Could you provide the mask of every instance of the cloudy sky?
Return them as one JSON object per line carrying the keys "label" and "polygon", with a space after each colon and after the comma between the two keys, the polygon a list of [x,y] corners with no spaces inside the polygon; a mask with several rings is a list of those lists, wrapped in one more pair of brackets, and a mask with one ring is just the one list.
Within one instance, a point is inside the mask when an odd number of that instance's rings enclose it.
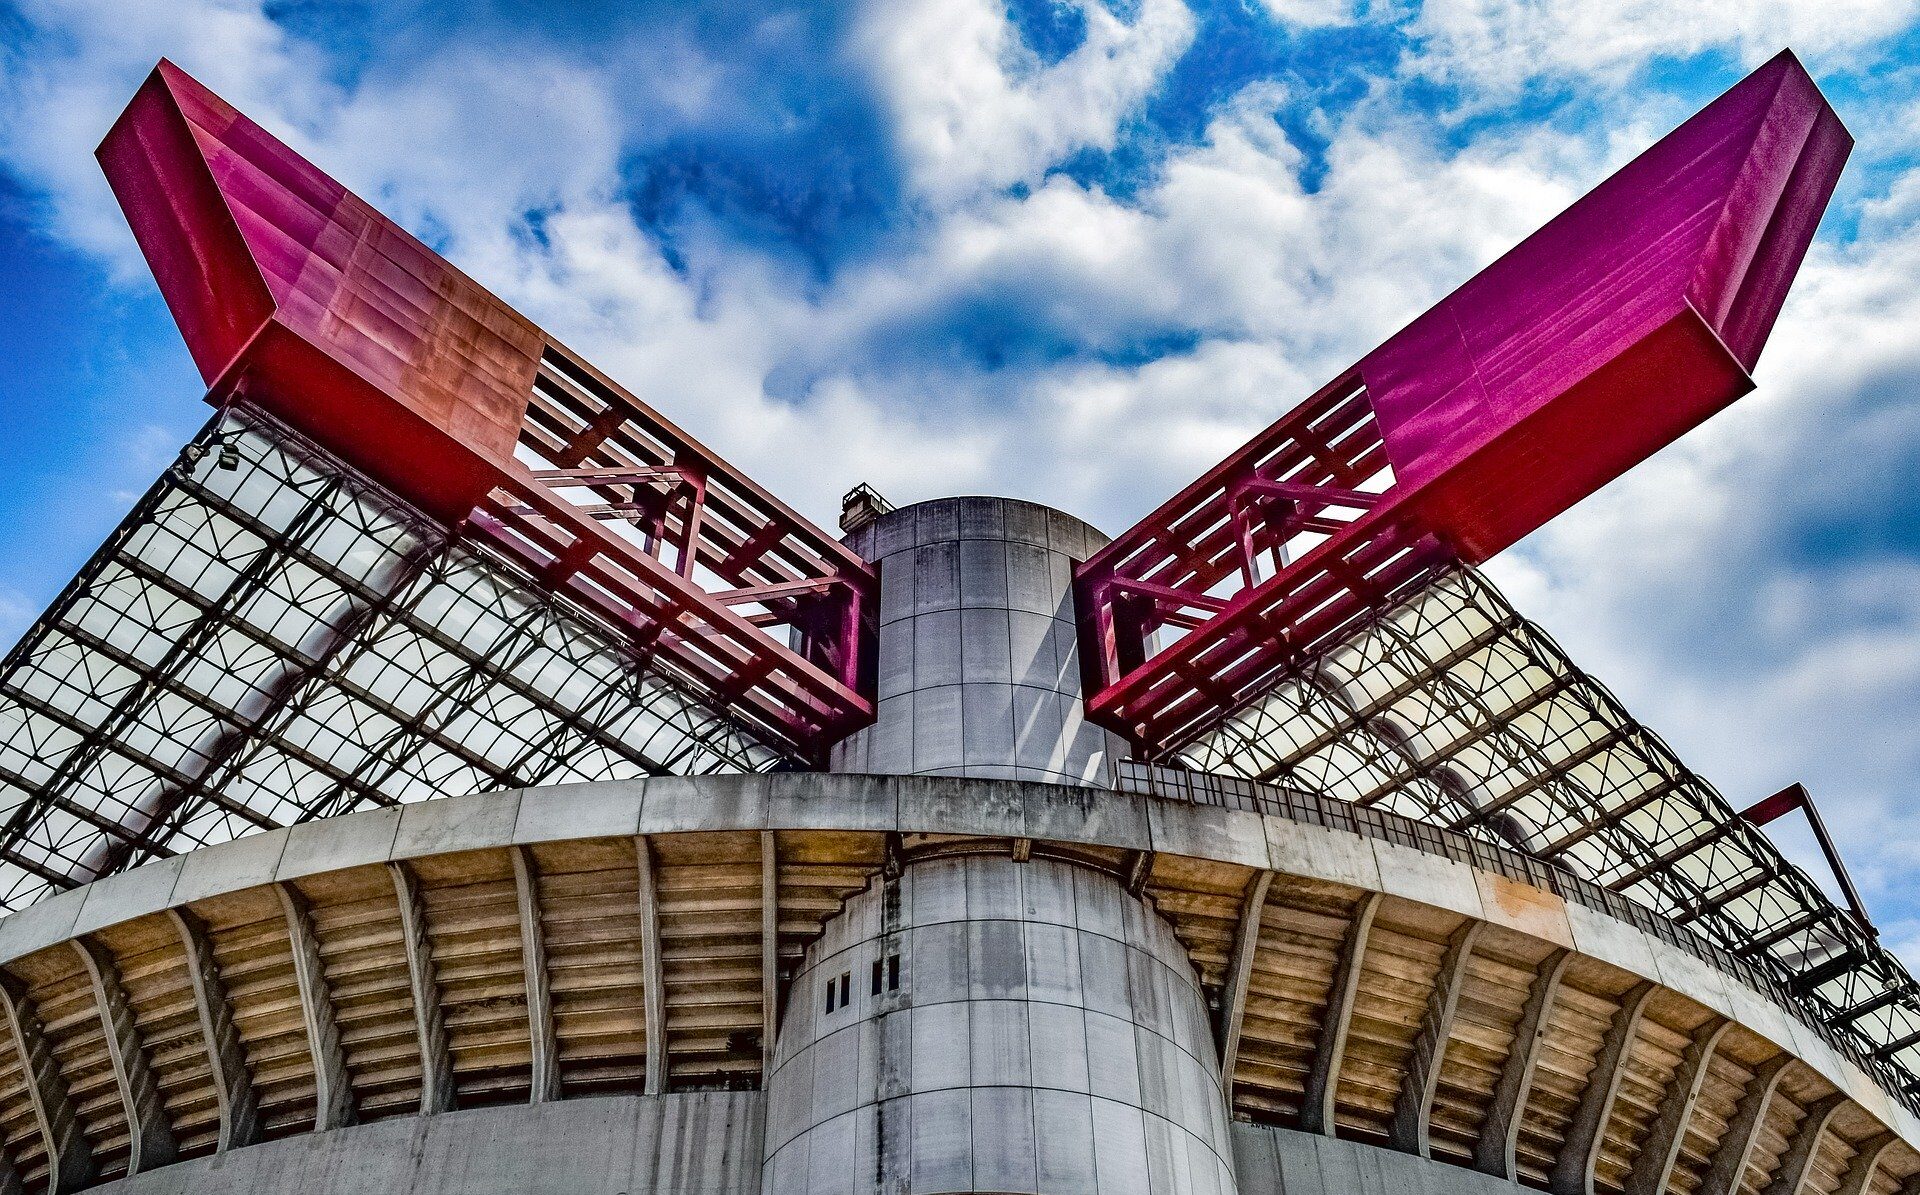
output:
{"label": "cloudy sky", "polygon": [[189,362],[91,158],[91,149],[158,56],[171,57],[760,479],[824,522],[847,487],[868,480],[897,503],[966,491],[1031,497],[1120,530],[1762,60],[1791,45],[1828,92],[1860,145],[1761,367],[1759,392],[1494,563],[1500,584],[1740,806],[1797,779],[1815,791],[1892,941],[1920,952],[1920,342],[1920,0],[1109,0],[845,0],[808,9],[754,4],[254,3],[243,0],[0,1],[0,638],[12,642],[206,415]]}

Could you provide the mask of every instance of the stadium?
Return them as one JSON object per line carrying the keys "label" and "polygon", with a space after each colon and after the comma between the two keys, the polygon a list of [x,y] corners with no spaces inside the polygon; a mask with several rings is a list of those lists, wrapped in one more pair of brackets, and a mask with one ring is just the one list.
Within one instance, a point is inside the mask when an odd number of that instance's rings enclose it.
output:
{"label": "stadium", "polygon": [[1878,936],[1829,847],[1836,902],[1760,828],[1790,814],[1828,838],[1798,785],[1738,812],[1486,580],[1477,567],[1743,395],[1852,144],[1797,60],[1770,61],[1139,522],[1111,537],[1062,510],[974,495],[894,507],[867,486],[848,494],[837,533],[814,525],[169,62],[155,68],[97,154],[206,386],[212,417],[0,665],[0,1191],[1058,1193],[1891,1195],[1920,1191],[1920,989]]}

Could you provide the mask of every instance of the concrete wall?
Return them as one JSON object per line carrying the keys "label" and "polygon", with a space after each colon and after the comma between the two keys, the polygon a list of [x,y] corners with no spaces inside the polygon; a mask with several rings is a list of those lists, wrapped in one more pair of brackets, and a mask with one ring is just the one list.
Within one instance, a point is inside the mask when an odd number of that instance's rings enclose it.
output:
{"label": "concrete wall", "polygon": [[748,1195],[759,1188],[763,1100],[759,1092],[717,1092],[648,1097],[594,1097],[547,1104],[477,1108],[426,1117],[409,1117],[279,1140],[177,1164],[94,1188],[101,1195],[213,1195],[220,1192],[280,1192],[304,1195],[598,1195]]}
{"label": "concrete wall", "polygon": [[830,763],[833,771],[1102,783],[1117,739],[1083,719],[1071,568],[1107,541],[1105,536],[1077,519],[1034,504],[995,498],[958,498],[928,502],[888,513],[850,537],[851,547],[879,565],[878,721],[835,747]]}
{"label": "concrete wall", "polygon": [[1371,1146],[1279,1128],[1234,1123],[1231,1134],[1241,1195],[1517,1195],[1530,1190],[1517,1184],[1454,1166]]}
{"label": "concrete wall", "polygon": [[[1076,1195],[1233,1195],[1231,1157],[1213,1041],[1197,979],[1169,925],[1107,874],[1053,860],[971,856],[918,862],[852,900],[811,949],[789,998],[768,1093],[766,1195],[863,1195],[870,1192],[1053,1192]],[[840,976],[848,977],[851,1005],[836,1005]],[[882,961],[881,992],[873,994],[872,963]],[[895,991],[887,962],[896,955],[902,964]]]}

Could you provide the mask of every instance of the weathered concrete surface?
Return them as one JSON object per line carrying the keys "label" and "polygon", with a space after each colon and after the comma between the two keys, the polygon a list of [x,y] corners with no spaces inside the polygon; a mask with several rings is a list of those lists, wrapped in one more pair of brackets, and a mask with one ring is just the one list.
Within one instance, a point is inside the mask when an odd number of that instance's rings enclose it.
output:
{"label": "weathered concrete surface", "polygon": [[768,1092],[766,1195],[876,1195],[880,1192],[1099,1192],[1103,1195],[1234,1195],[1232,1164],[1216,1051],[1204,1000],[1185,948],[1164,919],[1111,875],[1057,860],[971,855],[918,861],[850,900],[809,951],[788,1002]]}
{"label": "weathered concrete surface", "polygon": [[[0,922],[0,961],[31,999],[55,1010],[83,977],[72,937],[81,932],[128,975],[191,974],[168,909],[201,919],[243,1051],[269,1062],[252,1080],[264,1122],[287,1134],[313,1123],[312,1025],[302,1029],[303,995],[336,1002],[352,1030],[347,1071],[375,1158],[329,1152],[345,1130],[278,1142],[153,1174],[128,1190],[353,1189],[359,1175],[402,1190],[429,1153],[457,1167],[485,1153],[414,1119],[417,1026],[405,929],[389,863],[408,868],[429,906],[424,957],[437,963],[436,998],[463,1011],[447,1024],[460,1117],[500,1118],[502,1141],[521,1133],[533,1021],[519,994],[543,974],[573,1007],[554,1011],[564,1074],[558,1116],[608,1090],[635,1091],[664,1064],[666,1091],[757,1083],[764,1069],[767,974],[831,947],[814,939],[898,857],[908,873],[960,851],[1006,868],[1098,863],[1103,883],[1133,884],[1185,943],[1205,989],[1227,991],[1229,955],[1258,907],[1232,1090],[1236,1114],[1280,1118],[1329,1014],[1325,968],[1366,899],[1382,909],[1350,1018],[1363,1042],[1379,1025],[1424,1023],[1424,993],[1466,922],[1488,924],[1460,1006],[1480,1009],[1456,1039],[1499,1043],[1510,1023],[1485,1011],[1532,987],[1562,949],[1574,952],[1563,982],[1601,1019],[1645,980],[1666,989],[1647,1016],[1646,1040],[1686,1040],[1721,1016],[1745,1027],[1720,1039],[1736,1077],[1791,1058],[1788,1092],[1767,1105],[1765,1132],[1783,1136],[1837,1087],[1857,1104],[1832,1122],[1822,1157],[1859,1151],[1885,1128],[1920,1141],[1914,1118],[1791,1013],[1692,952],[1509,876],[1360,833],[1244,811],[1067,785],[924,776],[794,774],[577,785],[445,799],[258,835],[68,892]],[[1216,1147],[1189,1147],[1187,1188],[1152,1167],[1204,1133],[1150,1111],[1138,1024],[1133,1059],[1143,1092],[1134,1104],[1093,1092],[1092,997],[1080,1009],[1088,1091],[1048,1075],[1039,1043],[1066,1039],[1033,1029],[1063,997],[1025,996],[973,994],[973,942],[927,953],[908,934],[903,982],[965,966],[965,1033],[938,1034],[956,1073],[921,1091],[913,1016],[900,1090],[866,1105],[911,1128],[910,1150],[928,1158],[965,1148],[970,1183],[985,1140],[1004,1156],[1031,1132],[1037,1186],[1045,1142],[1075,1140],[1040,1114],[1055,1097],[1089,1109],[1097,1190],[1193,1190],[1191,1158]],[[192,1041],[152,1054],[183,1154],[242,1131],[214,1118],[215,1084]],[[1333,1086],[1342,1132],[1399,1119],[1412,1067],[1375,1043],[1345,1051],[1368,1081]],[[1451,1159],[1484,1127],[1458,1111],[1490,1096],[1487,1070],[1438,1052],[1443,1070],[1429,1103]],[[842,1135],[806,1149],[805,1191],[853,1182],[863,1113],[809,1111],[800,1132]],[[300,985],[290,964],[261,973],[261,950],[290,957],[280,886],[308,900],[330,983]],[[143,993],[136,1026],[146,1041],[201,1019],[188,984]],[[77,1105],[104,1174],[117,1174],[126,1093]],[[1368,1150],[1314,1145],[1331,1174],[1326,1191],[1357,1189],[1401,1171]],[[1166,1148],[1148,1152],[1144,1189],[1135,1167],[1103,1165],[1098,1143],[1131,1114]],[[94,1090],[113,1063],[99,1034],[73,1039],[56,1060],[72,1090]],[[648,985],[638,851],[659,874],[664,966]],[[1029,1080],[1021,1086],[1016,1055],[975,1050],[1019,1035],[974,1027],[1016,1003],[1026,1007]],[[1588,1018],[1555,1025],[1555,1049],[1583,1061],[1602,1045]],[[1036,906],[985,921],[1081,932],[1077,890],[1074,920]],[[522,930],[532,908],[557,953],[529,975]],[[1445,1163],[1420,1168],[1420,1190],[1478,1192]],[[1875,1181],[1920,1175],[1920,1156],[1899,1143]],[[526,855],[539,891],[518,910],[513,858]],[[816,1074],[806,1099],[838,1110],[849,1096]],[[1615,1155],[1633,1155],[1640,1122],[1614,1116]],[[30,1123],[25,1093],[0,1092],[14,1124]],[[1023,886],[985,883],[977,895],[987,910]],[[1581,1093],[1564,1082],[1537,1099],[1565,1103]],[[870,976],[847,964],[853,995],[870,991]],[[600,1161],[593,1172],[618,1178],[634,1167]],[[1211,1102],[1182,1091],[1181,1114]],[[643,1171],[638,1189],[675,1189]],[[970,884],[962,922],[979,920]],[[816,973],[796,997],[820,998]],[[870,1055],[854,1049],[856,1087]],[[1671,1086],[1664,1069],[1641,1085]]]}
{"label": "weathered concrete surface", "polygon": [[759,1092],[717,1092],[648,1097],[593,1097],[546,1105],[487,1107],[425,1117],[408,1117],[279,1140],[175,1165],[94,1188],[103,1195],[216,1195],[223,1192],[283,1192],[304,1195],[529,1195],[748,1195],[759,1190],[763,1098]]}
{"label": "weathered concrete surface", "polygon": [[1530,1189],[1511,1182],[1457,1167],[1358,1143],[1273,1127],[1236,1123],[1231,1127],[1240,1195],[1517,1195]]}
{"label": "weathered concrete surface", "polygon": [[1001,498],[967,497],[927,502],[890,512],[857,532],[849,543],[879,568],[878,720],[833,748],[831,770],[1102,784],[1117,738],[1084,720],[1071,569],[1108,540],[1079,519],[1034,504]]}

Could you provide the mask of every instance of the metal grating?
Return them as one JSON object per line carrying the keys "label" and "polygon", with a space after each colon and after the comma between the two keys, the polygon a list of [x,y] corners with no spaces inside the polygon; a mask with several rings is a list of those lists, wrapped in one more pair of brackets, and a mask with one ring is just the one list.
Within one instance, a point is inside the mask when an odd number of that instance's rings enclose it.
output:
{"label": "metal grating", "polygon": [[1201,772],[1243,778],[1392,812],[1541,858],[1606,891],[1631,898],[1678,929],[1693,931],[1734,956],[1761,965],[1822,1024],[1838,1033],[1852,1055],[1920,1108],[1920,991],[1903,965],[1878,943],[1873,931],[1840,907],[1597,682],[1579,670],[1543,630],[1527,621],[1474,569],[1440,569],[1417,595],[1378,614],[1334,648],[1303,665],[1209,736],[1184,747],[1179,761]]}
{"label": "metal grating", "polygon": [[487,546],[437,526],[262,413],[243,407],[207,425],[0,666],[0,906],[9,909],[130,866],[251,832],[370,807],[489,789],[649,775],[764,771],[789,762],[592,614],[544,592]]}

